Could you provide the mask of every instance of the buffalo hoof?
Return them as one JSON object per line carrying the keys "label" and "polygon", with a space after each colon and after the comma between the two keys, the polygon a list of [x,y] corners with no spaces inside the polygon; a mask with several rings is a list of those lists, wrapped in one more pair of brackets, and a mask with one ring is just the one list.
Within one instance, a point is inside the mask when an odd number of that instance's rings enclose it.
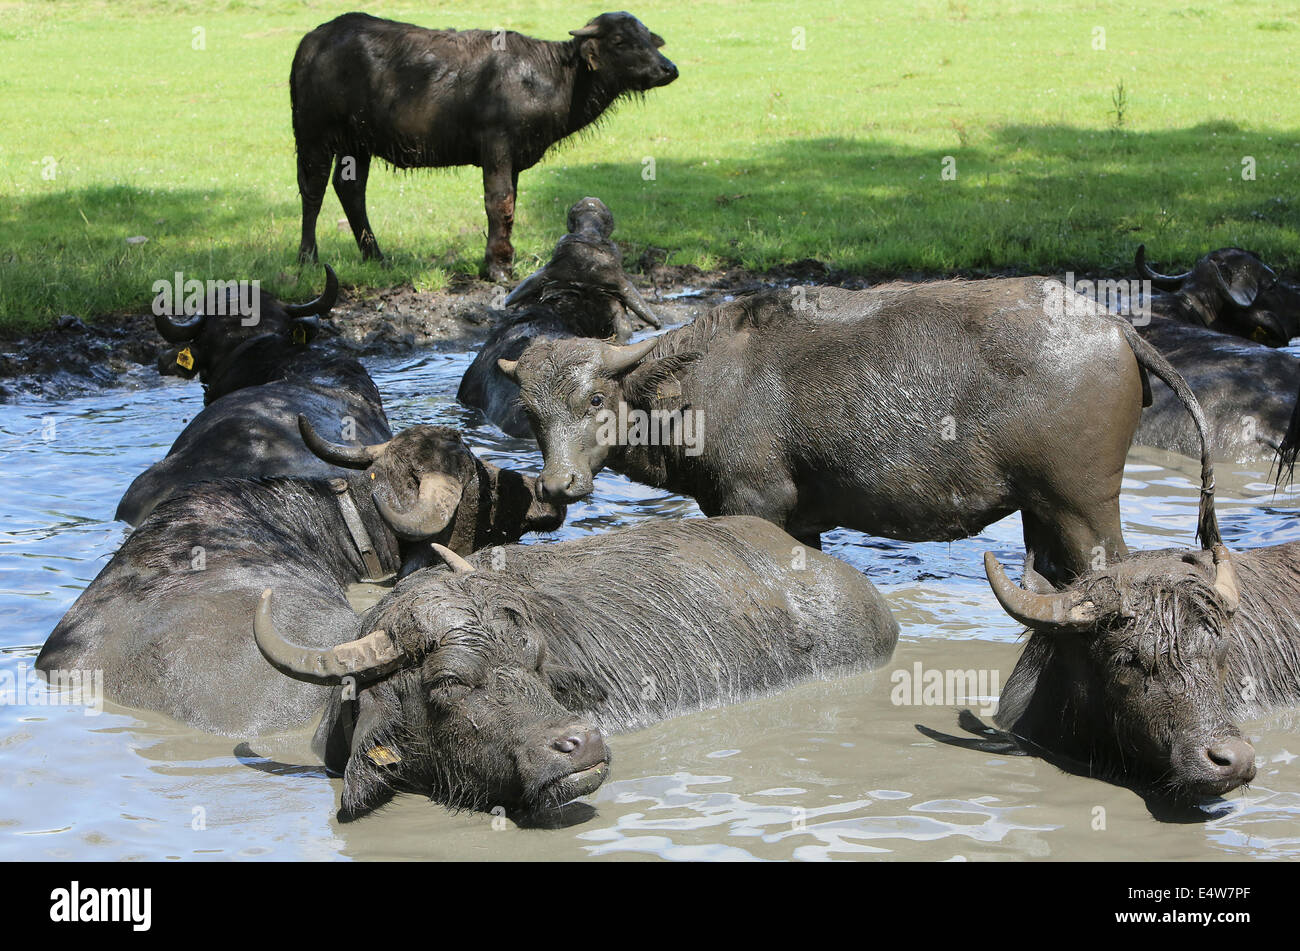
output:
{"label": "buffalo hoof", "polygon": [[314,264],[318,263],[318,254],[316,246],[304,246],[300,247],[297,258],[299,264]]}
{"label": "buffalo hoof", "polygon": [[481,276],[489,282],[500,284],[512,281],[513,271],[512,262],[503,263],[490,261],[485,263],[480,272]]}

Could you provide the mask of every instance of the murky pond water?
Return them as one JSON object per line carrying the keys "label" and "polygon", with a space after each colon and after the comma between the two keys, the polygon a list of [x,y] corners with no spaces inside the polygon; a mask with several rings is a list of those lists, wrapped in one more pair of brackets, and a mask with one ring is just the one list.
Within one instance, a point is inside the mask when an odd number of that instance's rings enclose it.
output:
{"label": "murky pond water", "polygon": [[[1132,791],[1068,775],[1034,758],[990,755],[937,743],[918,732],[916,724],[958,735],[957,707],[892,704],[893,672],[946,667],[987,671],[988,693],[996,695],[1019,654],[1019,629],[999,608],[983,578],[982,552],[993,548],[1011,565],[1021,557],[1020,519],[1014,515],[972,539],[950,544],[906,544],[838,532],[827,537],[827,550],[867,573],[889,598],[903,630],[894,661],[872,674],[798,686],[777,696],[684,717],[612,739],[613,777],[558,829],[524,829],[484,814],[453,814],[414,796],[403,796],[372,817],[345,826],[334,819],[341,785],[318,768],[279,776],[249,768],[232,755],[235,741],[192,732],[158,716],[109,706],[93,717],[80,707],[41,704],[47,689],[36,685],[0,708],[0,859],[192,859],[196,858],[771,859],[897,858],[914,860],[1283,858],[1300,856],[1300,710],[1243,725],[1261,760],[1253,786],[1205,809],[1203,822],[1159,823]],[[125,526],[111,520],[117,500],[137,473],[161,456],[202,403],[199,387],[141,371],[128,387],[85,398],[0,405],[0,618],[0,674],[31,685],[29,670],[44,638],[124,538]],[[501,464],[537,471],[541,459],[532,444],[506,438],[454,401],[455,388],[471,356],[431,351],[411,358],[367,361],[384,394],[395,429],[418,421],[460,425],[477,452]],[[1139,448],[1130,455],[1123,505],[1126,535],[1133,548],[1192,544],[1196,500],[1194,463],[1179,456]],[[1274,495],[1265,467],[1219,467],[1220,516],[1228,543],[1249,547],[1300,538],[1296,493]],[[645,519],[699,514],[693,503],[604,472],[592,500],[574,507],[558,538],[576,537]],[[307,730],[254,741],[256,752],[284,763],[315,764]]]}

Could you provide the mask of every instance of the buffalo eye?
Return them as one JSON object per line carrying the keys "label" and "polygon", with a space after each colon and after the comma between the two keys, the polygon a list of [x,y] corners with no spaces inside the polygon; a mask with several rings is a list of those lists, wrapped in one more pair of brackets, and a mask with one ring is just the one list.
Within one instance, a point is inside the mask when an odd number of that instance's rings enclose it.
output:
{"label": "buffalo eye", "polygon": [[600,408],[605,403],[605,397],[599,393],[595,393],[590,398],[590,405],[594,408]]}
{"label": "buffalo eye", "polygon": [[443,674],[434,679],[429,686],[430,697],[438,699],[458,698],[469,692],[470,686],[454,675],[448,674]]}

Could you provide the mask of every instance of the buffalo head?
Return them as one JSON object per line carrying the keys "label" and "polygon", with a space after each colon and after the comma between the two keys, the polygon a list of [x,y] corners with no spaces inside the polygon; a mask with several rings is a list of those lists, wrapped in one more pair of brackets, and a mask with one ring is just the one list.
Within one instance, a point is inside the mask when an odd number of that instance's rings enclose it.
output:
{"label": "buffalo head", "polygon": [[1116,565],[1084,574],[1060,592],[1027,570],[1028,589],[1011,582],[991,552],[985,555],[986,574],[999,602],[1012,617],[1028,626],[1033,635],[1003,692],[997,721],[1007,729],[1045,751],[1085,764],[1092,775],[1143,787],[1174,800],[1189,801],[1225,793],[1255,778],[1254,751],[1231,720],[1240,712],[1232,619],[1241,598],[1232,559],[1226,547],[1216,544],[1211,551],[1136,553]]}
{"label": "buffalo head", "polygon": [[1136,268],[1142,277],[1151,281],[1155,288],[1178,295],[1193,313],[1208,326],[1274,347],[1284,346],[1293,338],[1300,335],[1300,290],[1281,282],[1275,273],[1253,253],[1236,248],[1222,248],[1203,256],[1189,271],[1175,275],[1157,273],[1146,263],[1144,246],[1139,245],[1136,255]]}
{"label": "buffalo head", "polygon": [[500,805],[513,815],[535,814],[596,790],[609,774],[610,753],[597,726],[570,710],[600,700],[604,691],[586,675],[554,665],[548,656],[544,621],[524,594],[511,585],[507,572],[482,571],[438,546],[457,573],[426,570],[408,578],[361,618],[353,639],[324,651],[293,645],[271,623],[271,590],[264,593],[253,627],[259,649],[275,667],[295,679],[338,685],[317,735],[317,748],[330,766],[343,771],[342,819],[355,819],[380,805],[398,791],[420,792],[450,807],[487,810]]}
{"label": "buffalo head", "polygon": [[569,33],[577,39],[579,54],[589,69],[608,84],[636,91],[643,91],[672,83],[679,75],[674,64],[657,51],[664,45],[664,39],[652,33],[636,18],[625,11],[600,14],[579,30],[573,30]]}
{"label": "buffalo head", "polygon": [[600,437],[610,413],[616,412],[620,403],[634,404],[648,397],[679,363],[679,358],[646,359],[660,341],[654,338],[627,346],[617,346],[590,339],[537,340],[522,353],[518,361],[498,360],[499,370],[520,386],[520,396],[545,459],[541,479],[543,497],[571,501],[592,493],[594,475],[604,467],[612,446]]}
{"label": "buffalo head", "polygon": [[373,445],[351,446],[322,439],[305,416],[297,416],[302,439],[315,455],[332,465],[365,471],[377,511],[401,541],[422,542],[450,532],[446,540],[467,553],[480,547],[516,540],[525,532],[557,530],[563,522],[565,506],[541,499],[537,479],[478,460],[455,429],[423,424],[409,427],[389,441]]}
{"label": "buffalo head", "polygon": [[318,334],[321,319],[327,316],[337,300],[339,285],[334,271],[326,265],[326,286],[321,295],[305,304],[288,305],[258,288],[256,301],[243,299],[243,292],[235,286],[217,290],[215,300],[205,302],[191,315],[155,314],[155,326],[162,337],[175,346],[159,355],[158,372],[191,379],[197,375],[205,383],[231,366],[253,341],[277,337],[287,344],[306,345]]}

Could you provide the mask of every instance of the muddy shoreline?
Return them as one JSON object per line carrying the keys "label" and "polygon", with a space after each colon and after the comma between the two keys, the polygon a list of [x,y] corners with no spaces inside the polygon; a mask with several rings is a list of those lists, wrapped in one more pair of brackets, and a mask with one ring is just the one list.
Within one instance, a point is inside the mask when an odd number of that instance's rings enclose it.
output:
{"label": "muddy shoreline", "polygon": [[[44,330],[0,337],[0,403],[24,397],[68,398],[108,388],[138,386],[149,380],[158,355],[166,346],[154,328],[152,313],[143,312],[94,316],[64,315]],[[390,356],[444,343],[470,349],[482,341],[501,314],[491,304],[501,296],[497,285],[465,278],[440,291],[418,292],[409,284],[376,291],[344,289],[314,346],[324,351],[355,356]],[[860,275],[834,270],[817,261],[802,261],[759,273],[740,268],[704,272],[694,267],[653,266],[631,278],[666,323],[679,323],[727,297],[777,286],[808,283],[864,287],[873,282]]]}

